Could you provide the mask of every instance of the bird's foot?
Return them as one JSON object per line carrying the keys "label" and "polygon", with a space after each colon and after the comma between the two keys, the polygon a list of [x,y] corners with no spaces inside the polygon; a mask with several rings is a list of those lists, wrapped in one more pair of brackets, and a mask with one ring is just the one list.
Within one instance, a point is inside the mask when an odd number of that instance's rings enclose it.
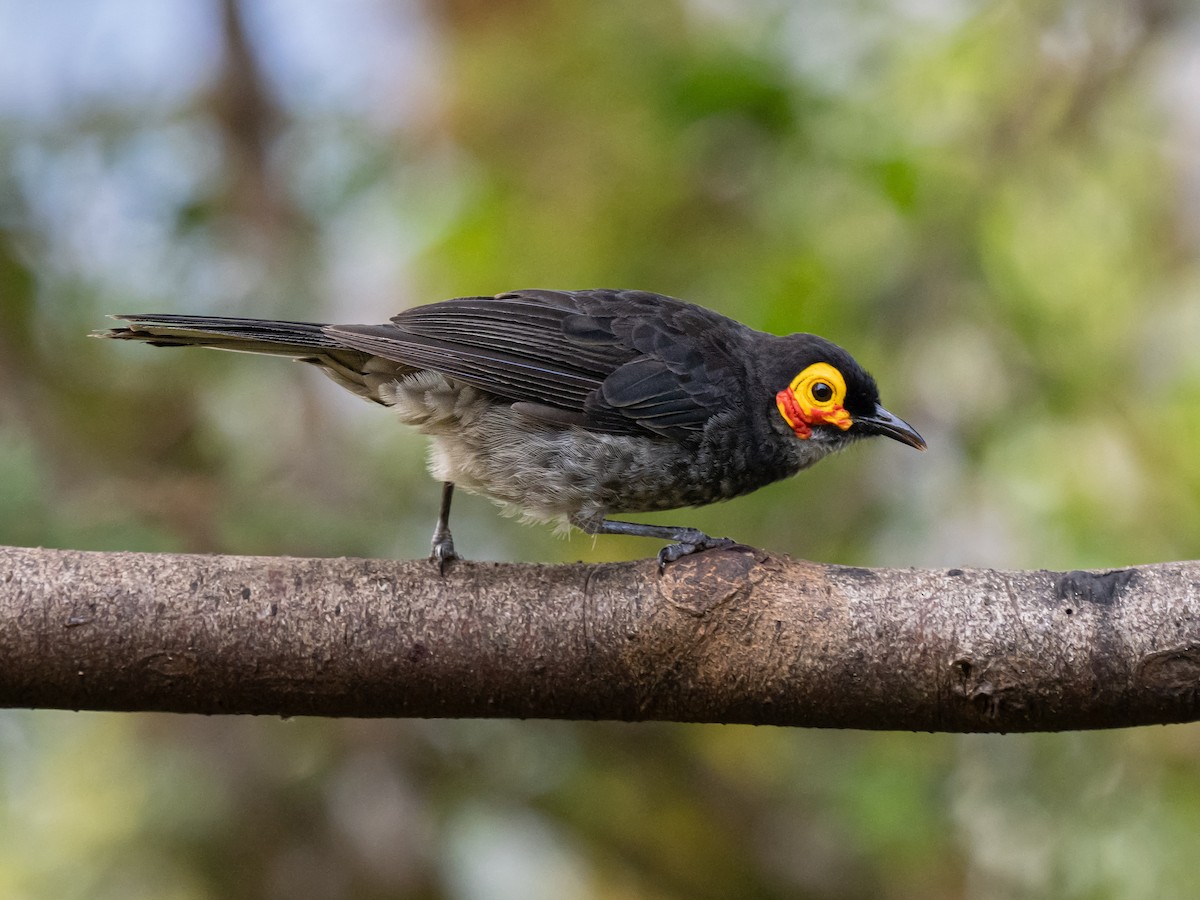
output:
{"label": "bird's foot", "polygon": [[714,538],[696,529],[687,529],[676,535],[678,542],[662,548],[658,554],[658,562],[660,573],[665,570],[666,566],[688,555],[712,549],[730,549],[742,545],[730,538]]}
{"label": "bird's foot", "polygon": [[462,559],[455,551],[453,540],[449,533],[442,535],[435,535],[432,545],[430,561],[435,563],[441,576],[445,575],[451,563]]}

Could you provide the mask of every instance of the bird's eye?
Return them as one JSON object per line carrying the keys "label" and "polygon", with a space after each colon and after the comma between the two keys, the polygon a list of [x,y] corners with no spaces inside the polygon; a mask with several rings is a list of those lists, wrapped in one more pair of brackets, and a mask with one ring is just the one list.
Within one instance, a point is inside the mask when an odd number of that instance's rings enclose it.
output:
{"label": "bird's eye", "polygon": [[811,386],[810,391],[813,400],[819,403],[827,403],[833,398],[834,392],[833,388],[827,383],[823,381],[817,381]]}

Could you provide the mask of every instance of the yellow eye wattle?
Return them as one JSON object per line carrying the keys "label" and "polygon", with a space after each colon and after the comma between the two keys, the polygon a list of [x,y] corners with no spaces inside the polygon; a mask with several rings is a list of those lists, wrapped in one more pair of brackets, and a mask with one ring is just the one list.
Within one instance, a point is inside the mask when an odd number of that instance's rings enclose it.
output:
{"label": "yellow eye wattle", "polygon": [[853,423],[849,414],[843,407],[847,390],[845,380],[839,370],[827,363],[820,362],[810,365],[795,377],[788,387],[776,394],[776,403],[781,415],[799,438],[806,439],[811,436],[811,426],[817,424],[833,425],[841,430],[847,430]]}

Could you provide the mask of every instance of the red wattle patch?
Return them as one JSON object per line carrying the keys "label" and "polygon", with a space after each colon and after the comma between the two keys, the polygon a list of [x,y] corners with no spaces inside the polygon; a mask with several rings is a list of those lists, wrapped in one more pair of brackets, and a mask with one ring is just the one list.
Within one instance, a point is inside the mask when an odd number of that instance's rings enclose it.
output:
{"label": "red wattle patch", "polygon": [[792,428],[797,437],[801,439],[807,439],[811,437],[811,429],[805,419],[803,412],[798,403],[793,392],[789,387],[776,394],[777,405],[785,419]]}

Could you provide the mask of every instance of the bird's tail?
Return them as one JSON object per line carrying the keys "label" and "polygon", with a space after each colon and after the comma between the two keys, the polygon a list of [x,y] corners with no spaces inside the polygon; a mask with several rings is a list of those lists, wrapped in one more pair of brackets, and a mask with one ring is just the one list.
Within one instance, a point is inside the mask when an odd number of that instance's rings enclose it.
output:
{"label": "bird's tail", "polygon": [[129,324],[124,326],[93,332],[91,336],[144,342],[154,346],[198,346],[234,351],[287,357],[317,366],[341,386],[366,399],[379,403],[389,403],[379,388],[412,368],[347,346],[325,332],[325,326],[317,323],[225,317],[211,317],[169,314],[141,314],[113,316]]}
{"label": "bird's tail", "polygon": [[92,332],[92,336],[145,342],[154,346],[201,346],[235,351],[285,356],[300,359],[322,355],[324,351],[346,349],[342,344],[325,334],[321,323],[165,314],[114,315],[113,318],[129,323],[125,326]]}

